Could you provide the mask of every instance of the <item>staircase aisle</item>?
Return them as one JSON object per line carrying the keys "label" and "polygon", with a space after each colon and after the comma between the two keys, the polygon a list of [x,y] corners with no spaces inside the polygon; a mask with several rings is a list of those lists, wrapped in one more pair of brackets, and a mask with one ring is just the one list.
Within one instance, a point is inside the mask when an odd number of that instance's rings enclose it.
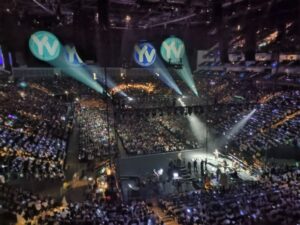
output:
{"label": "staircase aisle", "polygon": [[157,216],[158,214],[159,219],[164,222],[164,225],[179,225],[176,220],[172,218],[174,217],[168,216],[162,211],[158,205],[157,201],[155,201],[154,200],[152,209]]}

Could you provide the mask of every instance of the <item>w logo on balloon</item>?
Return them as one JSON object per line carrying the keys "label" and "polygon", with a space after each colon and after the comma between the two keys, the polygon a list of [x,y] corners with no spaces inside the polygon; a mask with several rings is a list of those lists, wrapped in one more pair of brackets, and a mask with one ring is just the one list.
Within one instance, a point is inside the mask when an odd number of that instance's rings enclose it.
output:
{"label": "w logo on balloon", "polygon": [[145,67],[150,66],[155,62],[156,58],[156,51],[152,44],[146,42],[144,43],[140,43],[135,45],[134,48],[134,58],[135,62],[141,66]]}

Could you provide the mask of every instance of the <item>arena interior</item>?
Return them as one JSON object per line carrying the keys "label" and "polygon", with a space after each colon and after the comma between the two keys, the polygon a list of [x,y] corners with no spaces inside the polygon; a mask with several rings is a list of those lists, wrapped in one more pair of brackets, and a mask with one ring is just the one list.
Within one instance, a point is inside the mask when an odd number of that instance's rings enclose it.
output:
{"label": "arena interior", "polygon": [[1,0],[0,15],[0,225],[234,225],[300,225],[300,1],[296,0]]}

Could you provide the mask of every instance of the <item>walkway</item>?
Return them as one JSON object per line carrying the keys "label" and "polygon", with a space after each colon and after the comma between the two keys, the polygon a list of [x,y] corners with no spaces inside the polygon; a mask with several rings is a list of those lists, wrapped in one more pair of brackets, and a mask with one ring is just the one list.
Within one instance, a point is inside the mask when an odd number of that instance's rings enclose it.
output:
{"label": "walkway", "polygon": [[68,181],[72,180],[74,173],[82,172],[81,171],[81,170],[86,169],[86,163],[82,163],[78,160],[79,148],[79,128],[77,122],[75,121],[74,123],[73,130],[70,136],[69,141],[68,149],[67,153],[66,164],[65,168],[66,168],[65,172],[66,180]]}
{"label": "walkway", "polygon": [[152,210],[153,210],[155,214],[159,216],[160,221],[163,221],[165,225],[179,225],[175,219],[173,217],[169,216],[168,216],[162,211],[158,205],[157,201],[154,201],[153,204]]}
{"label": "walkway", "polygon": [[73,130],[70,136],[66,161],[65,170],[66,181],[65,185],[69,186],[66,190],[64,189],[61,190],[61,194],[65,195],[67,201],[79,201],[81,202],[85,200],[85,189],[87,185],[88,181],[84,180],[73,179],[75,173],[79,178],[82,174],[82,171],[86,171],[87,169],[87,163],[85,162],[80,162],[78,158],[79,150],[79,127],[76,121],[74,121]]}

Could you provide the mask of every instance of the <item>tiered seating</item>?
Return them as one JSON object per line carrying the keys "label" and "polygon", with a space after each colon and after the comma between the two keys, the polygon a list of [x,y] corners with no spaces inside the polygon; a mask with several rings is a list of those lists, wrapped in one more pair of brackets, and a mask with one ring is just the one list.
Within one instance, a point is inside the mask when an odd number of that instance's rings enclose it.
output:
{"label": "tiered seating", "polygon": [[111,204],[104,202],[91,202],[87,201],[82,203],[71,203],[66,206],[62,210],[54,212],[52,215],[48,215],[43,218],[39,220],[40,224],[52,224],[56,222],[60,224],[96,224],[109,223],[126,224],[141,224],[146,225],[150,223],[156,225],[154,224],[159,224],[159,220],[152,210],[147,206],[145,202],[141,201],[133,202],[130,204]]}
{"label": "tiered seating", "polygon": [[[80,107],[77,111],[77,119],[79,124],[80,130],[80,148],[79,159],[85,159],[92,160],[96,158],[102,157],[106,157],[112,154],[116,153],[116,143],[114,134],[114,130],[110,130],[110,135],[109,137],[107,126],[107,120],[105,111],[92,108],[86,108]],[[110,115],[110,121],[111,125],[113,121]],[[109,148],[109,140],[111,145]]]}
{"label": "tiered seating", "polygon": [[57,202],[54,198],[48,197],[41,197],[32,193],[20,189],[16,189],[6,185],[2,184],[0,186],[0,204],[3,210],[13,214],[18,214],[29,224],[90,224],[114,223],[123,224],[130,224],[134,223],[148,225],[150,220],[152,225],[161,223],[158,218],[147,204],[143,201],[134,201],[128,204],[108,202],[104,200],[87,200],[83,202],[74,202],[68,203],[64,201],[61,203]]}
{"label": "tiered seating", "polygon": [[148,119],[152,122],[158,123],[162,125],[165,128],[170,131],[171,135],[173,135],[184,143],[190,148],[199,148],[201,144],[195,137],[191,130],[189,121],[186,117],[180,116],[168,115],[164,115],[162,116],[154,117]]}
{"label": "tiered seating", "polygon": [[129,154],[149,154],[153,153],[162,152],[176,151],[185,149],[185,145],[157,122],[155,121],[149,121],[143,117],[135,116],[131,118],[126,118],[122,119],[122,122],[118,123],[118,133],[123,142],[124,146],[126,150]]}
{"label": "tiered seating", "polygon": [[42,212],[44,212],[58,205],[54,198],[48,197],[40,197],[39,195],[24,191],[25,190],[12,188],[11,186],[0,184],[0,202],[2,210],[4,210],[10,213],[18,214],[22,216],[26,220],[32,219],[35,216]]}
{"label": "tiered seating", "polygon": [[[243,158],[245,154],[252,158],[256,158],[263,155],[266,150],[276,147],[280,145],[297,143],[299,136],[297,132],[299,125],[299,91],[289,91],[287,92],[280,92],[274,95],[274,97],[269,96],[266,103],[256,107],[256,111],[241,130],[237,133],[230,137],[233,142],[233,148],[232,153],[238,154]],[[251,110],[240,109],[236,108],[231,108],[230,112],[218,120],[218,124],[214,127],[220,132],[218,133],[228,136],[231,130],[237,122],[242,120]],[[240,152],[236,151],[238,148]],[[221,112],[224,115],[224,111]]]}
{"label": "tiered seating", "polygon": [[266,173],[260,181],[234,186],[227,190],[223,191],[216,190],[204,191],[194,191],[189,193],[185,193],[168,197],[160,201],[160,205],[167,214],[172,215],[177,219],[179,224],[208,224],[212,225],[217,224],[294,224],[299,223],[300,216],[299,212],[300,206],[299,202],[300,170],[292,170],[272,169],[271,173]]}
{"label": "tiered seating", "polygon": [[24,177],[29,178],[34,177],[38,179],[46,178],[63,178],[63,167],[66,154],[68,131],[68,123],[67,119],[68,113],[67,106],[61,101],[42,91],[32,88],[24,89],[26,90],[19,89],[14,85],[1,86],[0,104],[5,106],[0,109],[0,160],[7,175],[15,177]]}

